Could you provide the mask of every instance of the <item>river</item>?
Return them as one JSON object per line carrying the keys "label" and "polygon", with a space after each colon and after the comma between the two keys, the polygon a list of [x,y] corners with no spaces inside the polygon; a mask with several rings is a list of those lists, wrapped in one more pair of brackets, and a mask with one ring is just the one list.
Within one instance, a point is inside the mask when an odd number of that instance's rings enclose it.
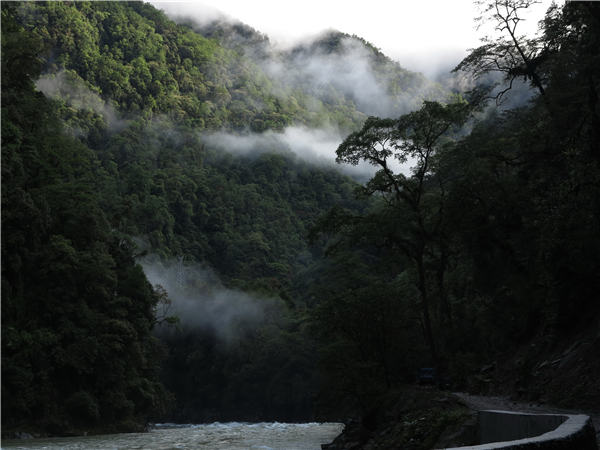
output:
{"label": "river", "polygon": [[243,423],[233,422],[196,425],[183,425],[159,424],[147,433],[131,433],[61,438],[29,439],[25,440],[2,440],[2,448],[38,449],[92,449],[96,450],[145,449],[178,449],[245,450],[251,449],[304,450],[320,450],[321,443],[329,443],[342,431],[343,425],[336,423],[306,423],[302,424],[274,423]]}

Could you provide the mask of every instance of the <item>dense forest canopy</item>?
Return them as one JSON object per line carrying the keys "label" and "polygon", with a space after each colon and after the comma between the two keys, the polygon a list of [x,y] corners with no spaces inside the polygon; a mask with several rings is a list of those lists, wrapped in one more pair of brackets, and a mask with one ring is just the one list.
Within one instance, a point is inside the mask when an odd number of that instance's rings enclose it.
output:
{"label": "dense forest canopy", "polygon": [[[595,3],[573,2],[550,8],[543,22],[542,36],[536,40],[519,39],[514,27],[526,2],[497,2],[485,3],[490,19],[507,38],[485,42],[458,65],[456,71],[468,70],[477,78],[499,70],[504,78],[500,87],[480,85],[470,93],[470,105],[460,101],[443,105],[426,101],[421,109],[396,119],[369,118],[359,132],[352,133],[338,148],[338,160],[352,164],[365,160],[381,169],[361,190],[376,202],[366,216],[337,209],[322,221],[321,230],[334,239],[330,248],[344,268],[358,251],[382,264],[372,271],[356,264],[358,272],[375,276],[366,286],[380,286],[383,292],[364,289],[350,269],[331,268],[331,278],[342,277],[341,285],[349,289],[343,293],[326,285],[317,311],[322,311],[317,317],[329,346],[329,358],[339,362],[342,353],[344,364],[332,364],[332,387],[344,392],[352,391],[363,404],[374,395],[365,391],[364,379],[378,379],[382,391],[401,379],[410,380],[411,368],[430,364],[456,381],[455,388],[473,387],[469,371],[510,354],[530,341],[529,360],[520,360],[514,388],[533,391],[531,396],[569,402],[583,391],[591,406],[598,399],[597,360],[591,350],[582,358],[575,389],[564,397],[550,386],[560,386],[560,374],[545,387],[536,382],[538,355],[556,349],[572,335],[598,326],[598,301],[600,225],[598,197],[600,187],[598,121],[600,10]],[[525,78],[538,93],[527,103],[515,109],[477,111],[488,99],[501,101],[518,77]],[[412,156],[416,160],[410,176],[392,171],[388,162]],[[464,121],[472,108],[471,132],[465,136],[451,127]],[[378,326],[365,326],[365,309],[372,317],[369,322]],[[342,377],[353,366],[357,377]]]}
{"label": "dense forest canopy", "polygon": [[[306,93],[314,110],[297,113],[297,102],[289,95],[275,95],[265,74],[248,59],[167,19],[163,14],[142,3],[3,3],[3,303],[3,407],[6,427],[31,427],[58,434],[84,429],[127,430],[142,427],[149,419],[166,418],[164,411],[177,400],[177,419],[310,417],[317,377],[312,342],[306,328],[308,304],[315,301],[306,294],[307,274],[319,253],[312,253],[306,238],[311,225],[334,203],[359,209],[353,195],[354,182],[336,171],[301,160],[279,139],[246,155],[227,152],[226,145],[199,133],[203,128],[259,130],[252,123],[277,130],[292,122],[355,122],[364,116],[349,103],[348,110],[333,109]],[[216,317],[239,307],[258,309],[258,317],[234,313],[222,330],[201,320],[184,320],[192,316]],[[253,104],[259,116],[236,123],[231,111],[237,95],[244,111]],[[178,113],[172,105],[190,100],[209,107],[204,112]],[[151,81],[142,82],[133,66],[148,65]],[[172,314],[186,314],[175,330],[166,329]],[[175,400],[163,389],[159,379],[176,395]],[[173,270],[195,276],[170,275]],[[171,290],[150,286],[160,282]],[[271,364],[281,369],[271,373]]]}
{"label": "dense forest canopy", "polygon": [[[150,5],[139,2],[2,2],[2,428],[56,434],[142,429],[148,421],[281,420],[326,419],[368,409],[380,396],[413,379],[417,367],[434,366],[463,389],[480,366],[535,340],[540,352],[556,348],[565,337],[598,325],[600,279],[600,105],[600,9],[594,2],[571,2],[548,9],[539,39],[522,39],[512,26],[524,2],[505,2],[508,9],[494,10],[497,0],[483,14],[504,37],[486,41],[457,66],[456,75],[472,78],[474,90],[452,93],[401,66],[359,37],[333,32],[284,52],[273,51],[266,37],[241,24],[177,24]],[[366,168],[362,184],[314,158],[307,149],[338,138],[337,162]],[[578,386],[592,402],[600,398],[594,377],[600,370],[592,359],[582,361]],[[510,108],[493,107],[514,92],[518,79],[530,85],[529,100]],[[539,395],[558,395],[551,386],[536,385],[526,360],[516,384],[539,390]]]}

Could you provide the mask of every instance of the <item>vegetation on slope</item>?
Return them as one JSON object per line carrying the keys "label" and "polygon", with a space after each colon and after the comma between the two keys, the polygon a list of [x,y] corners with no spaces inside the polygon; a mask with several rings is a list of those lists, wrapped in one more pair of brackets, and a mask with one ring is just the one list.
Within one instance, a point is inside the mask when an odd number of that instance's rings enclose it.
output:
{"label": "vegetation on slope", "polygon": [[[413,379],[417,367],[433,365],[457,382],[486,362],[535,338],[550,353],[569,335],[597,323],[600,255],[599,79],[599,11],[592,3],[572,2],[548,12],[542,40],[526,42],[528,59],[506,67],[507,82],[517,75],[532,81],[539,94],[519,109],[482,114],[470,133],[457,129],[480,103],[457,96],[448,105],[427,101],[417,110],[392,119],[365,118],[369,105],[339,77],[320,90],[293,78],[274,78],[259,58],[177,25],[143,2],[2,3],[2,401],[4,430],[37,430],[55,434],[86,431],[139,429],[155,416],[177,420],[260,419],[299,420],[368,410],[373,401]],[[241,155],[205,140],[198,130],[280,130],[293,123],[321,127],[327,124],[353,131],[338,150],[339,161],[353,164],[366,159],[382,169],[353,196],[358,185],[335,171],[303,162],[279,146]],[[393,111],[436,93],[436,88],[402,70],[362,40],[335,33],[277,58],[288,69],[313,56],[340,66],[349,55],[366,55],[375,87],[383,87]],[[194,314],[184,315],[178,328],[156,330],[171,302],[178,308],[181,294],[196,307],[208,304],[221,290],[260,306],[260,320],[251,323],[236,315],[229,323],[227,340],[213,326],[193,326]],[[151,285],[135,260],[168,265],[173,260],[194,275],[212,267],[216,276],[179,278],[171,300],[162,288]],[[483,46],[461,64],[462,68],[481,72],[500,47]],[[386,163],[393,155],[414,160],[413,173],[395,174]],[[166,412],[171,401],[163,385],[173,392],[176,408]],[[311,244],[306,237],[316,223]]]}
{"label": "vegetation on slope", "polygon": [[[322,212],[337,202],[352,206],[354,182],[336,172],[300,161],[286,147],[242,157],[205,143],[198,132],[203,126],[237,128],[229,93],[242,76],[244,62],[233,52],[167,20],[161,13],[139,3],[3,4],[3,178],[3,430],[25,429],[56,434],[98,430],[141,429],[148,420],[161,416],[170,402],[157,378],[161,367],[163,381],[176,396],[178,419],[283,417],[308,419],[313,413],[312,393],[317,383],[312,338],[306,330],[306,278],[301,275],[315,260],[305,239],[310,227]],[[160,288],[152,288],[135,260],[145,252],[166,262],[175,257],[191,267],[197,264],[212,268],[226,287],[278,304],[276,317],[266,317],[254,330],[236,333],[239,348],[219,341],[212,330],[181,323],[180,329],[162,338],[169,348],[162,348],[151,332],[171,301]],[[252,84],[255,94],[237,93],[247,102],[284,104],[269,91],[267,79],[252,67],[247,75],[266,84]],[[227,87],[219,112],[178,109],[186,100],[220,102],[217,82]],[[193,279],[186,288],[200,305],[207,288]],[[278,129],[292,120],[269,114],[265,127]],[[172,81],[178,72],[182,79],[192,79],[193,89],[187,91]],[[303,115],[291,108],[285,113],[301,122]],[[178,55],[187,53],[195,61],[192,66]],[[148,63],[152,82],[142,80]],[[239,395],[250,396],[244,410]],[[41,69],[58,71],[39,78]],[[227,413],[224,399],[232,399]],[[249,351],[261,357],[248,359]],[[54,99],[45,98],[35,87]]]}
{"label": "vegetation on slope", "polygon": [[35,52],[41,43],[23,31],[10,17],[10,10],[3,5],[2,30],[2,398],[3,428],[65,433],[97,429],[126,430],[141,429],[150,415],[162,414],[169,398],[157,377],[164,351],[151,332],[155,319],[154,311],[159,299],[134,259],[133,244],[125,235],[112,228],[104,211],[96,186],[109,178],[93,151],[64,133],[54,105],[34,89],[32,80],[40,71]]}
{"label": "vegetation on slope", "polygon": [[[464,138],[445,125],[458,120],[463,103],[442,105],[426,102],[420,110],[394,119],[368,119],[361,131],[351,134],[338,149],[338,160],[352,164],[366,159],[381,169],[364,187],[365,196],[376,199],[368,215],[335,210],[321,223],[321,230],[330,240],[334,258],[317,291],[321,302],[315,313],[332,388],[328,392],[359,405],[376,393],[413,378],[417,367],[436,366],[439,377],[450,377],[456,388],[466,388],[485,362],[500,361],[523,345],[532,343],[542,359],[520,360],[518,378],[498,381],[512,384],[522,395],[532,388],[538,398],[557,399],[549,384],[541,385],[538,371],[546,356],[564,350],[565,343],[582,330],[590,329],[586,345],[598,341],[597,328],[599,319],[600,173],[598,46],[600,27],[598,7],[590,3],[567,3],[563,8],[551,7],[545,19],[542,39],[535,41],[517,41],[533,60],[516,61],[509,50],[517,44],[510,40],[475,50],[459,67],[487,71],[505,67],[507,83],[524,76],[539,93],[526,106],[502,112],[488,112]],[[392,172],[386,161],[412,156],[415,167],[409,176]],[[592,374],[571,381],[597,403],[599,393]],[[593,362],[582,360],[581,367],[595,368]],[[496,64],[486,65],[492,58],[504,58]],[[519,3],[508,3],[516,7],[513,13],[519,15]]]}
{"label": "vegetation on slope", "polygon": [[46,48],[43,72],[55,73],[65,69],[73,71],[104,99],[114,102],[119,110],[146,117],[164,114],[175,121],[200,129],[218,129],[222,128],[261,131],[281,128],[294,122],[313,126],[334,125],[355,126],[363,117],[350,105],[326,105],[298,90],[279,95],[277,83],[267,77],[251,60],[208,39],[184,26],[177,25],[152,6],[139,2],[74,2],[26,3],[19,5],[19,20],[26,29],[43,39]]}

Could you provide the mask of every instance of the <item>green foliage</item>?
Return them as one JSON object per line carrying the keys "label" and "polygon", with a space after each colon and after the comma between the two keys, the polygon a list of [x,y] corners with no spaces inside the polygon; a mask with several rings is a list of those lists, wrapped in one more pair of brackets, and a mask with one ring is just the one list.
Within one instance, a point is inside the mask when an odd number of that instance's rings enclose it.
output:
{"label": "green foliage", "polygon": [[[278,56],[288,73],[284,83],[296,87],[317,97],[327,105],[332,105],[338,112],[346,112],[349,106],[353,105],[366,114],[373,114],[375,110],[384,110],[386,115],[393,115],[417,109],[424,100],[439,100],[447,97],[447,93],[439,84],[431,82],[421,74],[404,69],[399,63],[389,58],[371,44],[358,36],[331,30],[309,44],[301,44]],[[368,95],[363,95],[363,90],[370,93],[377,92],[377,100],[386,103],[385,107],[373,104],[374,99],[367,99]],[[360,90],[351,85],[364,82],[364,88]],[[322,72],[331,70],[330,78]],[[356,73],[352,72],[354,67],[361,67]],[[345,78],[349,70],[351,74],[349,79]],[[316,66],[307,70],[307,66]]]}
{"label": "green foliage", "polygon": [[[344,332],[323,334],[321,348],[327,350],[324,370],[358,396],[366,378],[385,390],[383,372],[368,374],[365,369],[369,363],[384,369],[383,361],[374,362],[376,351],[371,350],[367,359],[358,352],[381,331],[389,342],[400,341],[399,348],[426,344],[437,351],[428,363],[416,354],[395,350],[391,353],[404,361],[395,366],[406,375],[420,364],[436,364],[439,371],[461,379],[480,363],[510,352],[539,335],[550,347],[568,335],[596,324],[598,317],[598,251],[600,239],[598,120],[598,6],[570,3],[561,8],[552,7],[545,19],[545,35],[537,44],[540,50],[533,84],[540,94],[524,107],[489,114],[473,126],[471,133],[452,132],[452,123],[462,124],[472,106],[461,101],[447,106],[425,101],[422,109],[396,119],[369,118],[361,130],[350,134],[338,149],[338,161],[354,164],[365,160],[381,169],[361,191],[378,199],[366,215],[335,210],[320,222],[320,231],[327,236],[333,263],[346,275],[319,289],[322,301],[314,317],[320,329],[334,330],[342,324]],[[385,302],[379,294],[381,285],[386,285],[397,330],[386,330],[376,312]],[[478,73],[482,59],[490,47],[476,50],[461,65]],[[411,175],[395,174],[388,163],[394,157],[404,162],[413,157]],[[421,324],[410,321],[420,311]],[[370,271],[363,264],[386,269]],[[404,327],[414,333],[399,334]]]}
{"label": "green foliage", "polygon": [[[281,110],[286,101],[269,93],[268,80],[254,68],[244,69],[237,55],[170,21],[147,5],[56,3],[3,5],[3,57],[12,60],[22,73],[15,77],[3,61],[3,189],[3,410],[7,429],[23,426],[55,434],[88,430],[138,430],[151,417],[164,416],[169,397],[157,377],[164,350],[150,331],[155,324],[176,321],[169,315],[160,315],[169,302],[164,291],[152,288],[132,257],[137,250],[128,237],[135,237],[141,248],[165,258],[178,256],[212,266],[227,285],[286,300],[280,314],[288,319],[269,320],[236,348],[221,348],[204,329],[173,335],[167,341],[171,353],[163,372],[163,382],[178,395],[181,419],[218,417],[205,411],[219,411],[223,416],[308,418],[312,413],[316,376],[312,346],[301,311],[307,298],[306,285],[297,275],[315,260],[306,241],[307,230],[322,212],[336,202],[353,205],[353,182],[330,169],[322,169],[298,160],[285,150],[240,158],[204,144],[197,132],[197,125],[234,128],[245,127],[259,109],[263,128],[280,128],[291,121]],[[44,69],[57,72],[38,80],[38,86],[55,98],[52,102],[36,91],[28,73],[36,79],[42,66],[39,59],[18,46],[24,41],[39,52],[41,40],[46,44]],[[209,354],[206,364],[193,364],[187,353]],[[184,101],[196,109],[181,113],[172,102]],[[169,89],[177,75],[187,83],[185,89]],[[244,111],[251,102],[257,110],[249,115]],[[140,115],[120,115],[115,108]],[[296,117],[303,114],[293,99]],[[156,112],[166,112],[170,117],[155,117]],[[185,351],[185,364],[177,359]]]}
{"label": "green foliage", "polygon": [[280,304],[271,317],[259,327],[236,333],[232,340],[225,342],[202,330],[189,328],[163,337],[170,349],[169,358],[166,362],[163,377],[165,383],[176,395],[177,405],[168,420],[204,422],[218,420],[269,420],[292,421],[304,420],[314,416],[314,398],[318,384],[314,355],[315,341],[306,330],[305,321],[301,318],[293,318]]}
{"label": "green foliage", "polygon": [[[267,77],[240,49],[232,49],[172,22],[148,4],[109,2],[2,3],[2,389],[3,427],[40,429],[54,434],[88,430],[133,430],[157,416],[181,420],[258,419],[299,420],[313,417],[317,394],[324,409],[367,407],[379,394],[413,378],[415,368],[434,363],[455,373],[524,342],[541,329],[559,337],[596,318],[600,245],[598,127],[598,7],[572,2],[547,14],[537,74],[545,94],[522,108],[487,116],[467,132],[458,129],[474,106],[458,98],[451,103],[424,102],[420,109],[394,119],[370,118],[338,148],[338,161],[353,164],[366,160],[381,170],[354,197],[355,183],[333,171],[304,163],[282,148],[243,157],[207,143],[198,129],[277,130],[291,124],[336,125],[353,131],[365,118],[333,84],[316,93],[300,85],[281,85]],[[274,304],[259,327],[239,329],[235,339],[225,345],[211,331],[181,327],[162,334],[168,353],[151,331],[156,324],[173,322],[166,291],[151,286],[135,259],[142,251],[213,267],[226,287],[252,292]],[[362,41],[391,95],[399,101],[412,85],[434,90]],[[323,55],[338,52],[347,36],[334,34],[315,44]],[[391,158],[414,165],[411,174],[393,173]],[[158,377],[176,395],[177,409],[167,414],[170,397]],[[319,231],[311,245],[306,238],[315,224]]]}
{"label": "green foliage", "polygon": [[[431,287],[427,281],[429,271],[438,271],[438,303],[450,320],[443,280],[447,268],[448,252],[448,240],[443,229],[445,196],[444,180],[436,176],[435,167],[441,141],[453,127],[458,127],[467,119],[470,109],[467,103],[460,99],[454,103],[445,106],[435,102],[425,102],[420,110],[402,116],[398,119],[387,119],[369,118],[361,130],[350,135],[337,149],[338,161],[354,164],[365,161],[379,168],[379,172],[365,185],[364,192],[369,195],[377,195],[382,200],[380,209],[374,214],[380,214],[382,218],[378,220],[387,236],[387,245],[398,250],[410,262],[403,270],[410,275],[414,270],[414,282],[420,294],[420,306],[425,337],[431,352],[432,364],[439,365],[431,316],[432,311]],[[414,164],[411,176],[395,173],[389,165],[392,158],[404,163],[410,160]],[[395,228],[390,230],[389,224]]]}
{"label": "green foliage", "polygon": [[343,112],[337,105],[322,104],[316,110],[311,106],[319,102],[306,93],[298,91],[281,96],[282,88],[269,79],[255,63],[238,52],[222,47],[213,39],[208,39],[184,26],[175,24],[148,4],[65,2],[33,3],[26,2],[18,6],[18,21],[45,45],[43,71],[53,73],[66,69],[75,72],[106,101],[113,100],[119,110],[149,118],[162,114],[196,128],[254,130],[281,129],[292,122],[321,127],[327,123],[346,127],[355,126],[363,116],[348,104]]}
{"label": "green foliage", "polygon": [[[155,294],[135,262],[126,241],[111,229],[101,208],[96,187],[105,177],[93,152],[78,141],[66,135],[56,115],[55,105],[33,90],[33,82],[23,74],[35,74],[37,61],[26,52],[21,60],[13,52],[21,49],[9,46],[11,42],[29,42],[30,36],[12,21],[10,6],[3,6],[3,70],[10,58],[22,72],[22,80],[9,76],[2,78],[2,117],[3,135],[2,158],[2,287],[2,391],[3,427],[23,427],[61,433],[93,428],[120,429],[127,423],[141,429],[149,416],[160,410],[167,397],[157,381],[160,347],[151,332]],[[107,399],[112,395],[121,396],[135,406],[118,414]],[[136,384],[148,385],[146,393],[149,403],[134,402]],[[124,309],[112,307],[117,303],[128,306]]]}

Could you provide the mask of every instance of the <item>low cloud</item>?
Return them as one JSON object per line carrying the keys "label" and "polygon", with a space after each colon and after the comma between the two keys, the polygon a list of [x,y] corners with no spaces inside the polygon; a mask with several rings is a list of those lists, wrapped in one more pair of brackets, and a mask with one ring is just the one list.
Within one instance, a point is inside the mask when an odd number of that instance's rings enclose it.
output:
{"label": "low cloud", "polygon": [[102,117],[111,131],[119,131],[124,128],[127,124],[112,105],[104,101],[99,95],[88,88],[83,80],[74,72],[65,70],[52,74],[45,74],[38,79],[35,84],[36,88],[45,95],[50,98],[63,100],[70,106],[76,109],[80,109],[91,110]]}
{"label": "low cloud", "polygon": [[193,19],[193,21],[202,26],[210,24],[216,21],[231,21],[235,20],[217,9],[213,7],[197,2],[163,1],[150,1],[154,7],[164,11],[171,19],[179,23],[186,23]]}
{"label": "low cloud", "polygon": [[489,87],[488,102],[486,108],[487,113],[497,109],[503,111],[520,107],[526,105],[537,93],[536,89],[532,87],[530,82],[521,78],[517,78],[513,80],[512,87],[503,94],[498,104],[494,100],[497,95],[508,88],[509,84],[505,79],[505,74],[498,71],[492,71],[476,77],[472,73],[463,71],[450,72],[438,78],[438,82],[450,91],[462,93],[467,93],[477,87]]}
{"label": "low cloud", "polygon": [[[419,74],[401,70],[398,64],[378,54],[360,39],[331,30],[295,42],[294,46],[282,47],[272,43],[266,36],[246,25],[211,8],[185,4],[153,2],[155,6],[162,9],[176,22],[187,24],[201,34],[219,39],[223,45],[240,51],[260,67],[274,82],[274,92],[286,97],[291,91],[300,90],[319,99],[324,103],[344,101],[353,103],[359,111],[367,115],[383,117],[395,117],[419,108],[423,99],[439,99],[440,93],[431,82]],[[399,92],[397,84],[404,87]]]}
{"label": "low cloud", "polygon": [[[236,134],[225,132],[220,132],[204,135],[202,138],[205,143],[212,147],[220,149],[235,155],[248,156],[258,155],[264,153],[273,153],[292,154],[301,160],[323,167],[328,167],[336,169],[360,182],[365,182],[375,174],[376,168],[364,162],[360,163],[356,166],[335,163],[336,151],[347,135],[334,128],[323,128],[317,129],[300,126],[290,126],[280,132],[268,131],[261,133],[250,133]],[[392,163],[392,169],[406,174],[410,173],[407,165],[402,165],[395,160]]]}
{"label": "low cloud", "polygon": [[196,264],[191,265],[175,259],[164,262],[155,257],[149,256],[139,261],[148,279],[154,286],[159,285],[165,289],[172,303],[166,314],[177,316],[181,327],[188,329],[198,329],[211,333],[221,341],[228,343],[243,335],[245,331],[255,329],[269,317],[270,312],[276,309],[276,301],[272,299],[260,298],[238,290],[226,288],[215,273],[210,268]]}
{"label": "low cloud", "polygon": [[367,115],[383,117],[395,117],[417,109],[424,98],[431,98],[431,85],[427,80],[414,73],[401,74],[411,81],[403,81],[405,89],[399,92],[394,92],[394,87],[390,85],[396,75],[393,71],[399,69],[392,62],[377,59],[372,50],[356,37],[342,37],[339,46],[333,51],[315,43],[322,39],[335,39],[337,32],[331,32],[323,36],[319,36],[315,42],[308,42],[289,51],[279,54],[274,53],[259,63],[265,72],[283,85],[296,89],[302,89],[326,102],[333,88],[354,102],[358,110]]}

